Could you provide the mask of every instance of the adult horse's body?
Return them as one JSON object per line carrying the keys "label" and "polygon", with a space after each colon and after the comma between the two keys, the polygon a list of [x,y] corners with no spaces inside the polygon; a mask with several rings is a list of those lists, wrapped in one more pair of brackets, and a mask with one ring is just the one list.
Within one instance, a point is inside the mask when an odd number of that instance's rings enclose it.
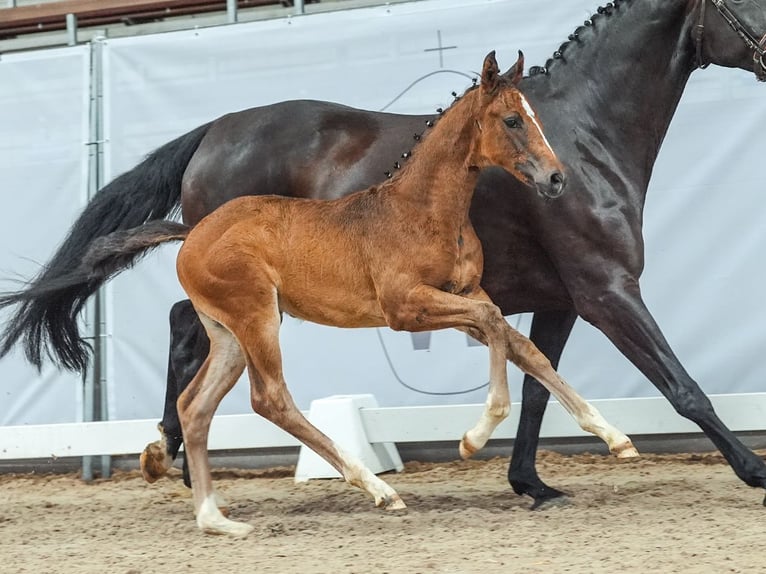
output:
{"label": "adult horse's body", "polygon": [[[691,72],[706,62],[755,71],[760,80],[766,78],[762,57],[752,49],[766,29],[766,12],[754,1],[730,3],[735,17],[758,36],[748,45],[729,25],[709,0],[624,0],[602,10],[560,48],[544,70],[523,80],[522,88],[543,119],[553,147],[570,168],[569,193],[551,205],[528,195],[509,205],[496,200],[498,187],[515,194],[518,183],[499,171],[487,170],[479,180],[470,217],[485,248],[484,288],[505,314],[534,311],[531,337],[556,366],[577,314],[600,329],[665,395],[680,414],[696,422],[722,452],[740,478],[752,486],[766,487],[766,465],[734,436],[717,417],[706,397],[680,364],[642,300],[638,282],[643,268],[642,214],[645,195],[656,156]],[[41,287],[73,266],[94,236],[164,215],[180,198],[185,220],[192,225],[224,201],[243,194],[283,193],[300,197],[327,197],[365,187],[379,180],[412,144],[412,134],[421,132],[426,118],[370,113],[318,102],[291,102],[229,115],[159,149],[148,160],[110,185],[83,215],[80,225],[35,284]],[[101,281],[95,279],[90,290],[52,299],[30,295],[5,300],[9,303],[28,300],[5,334],[5,351],[20,337],[26,337],[29,358],[39,363],[42,344],[49,338],[67,366],[81,367],[85,356],[72,331],[72,317]],[[508,477],[515,491],[531,495],[537,504],[562,495],[542,482],[535,471],[535,450],[548,393],[533,380],[525,378],[521,420]],[[179,386],[188,381],[206,354],[206,340],[188,323],[174,325],[165,424],[169,451],[175,456],[181,439],[173,404]],[[188,308],[179,307],[172,317],[194,319]],[[118,219],[110,216],[116,205],[127,205]],[[146,173],[153,173],[153,183],[141,180]],[[92,221],[102,222],[95,232],[89,226]],[[309,166],[318,176],[306,179]]]}

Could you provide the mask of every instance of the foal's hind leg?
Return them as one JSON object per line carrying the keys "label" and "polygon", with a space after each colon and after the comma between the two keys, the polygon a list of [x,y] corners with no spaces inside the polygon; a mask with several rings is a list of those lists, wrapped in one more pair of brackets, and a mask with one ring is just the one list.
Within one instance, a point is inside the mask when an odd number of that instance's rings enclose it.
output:
{"label": "foal's hind leg", "polygon": [[230,331],[201,312],[200,318],[210,338],[210,353],[195,377],[179,398],[178,408],[186,445],[186,455],[189,463],[194,505],[198,527],[208,533],[245,536],[253,529],[250,525],[226,519],[218,508],[222,501],[213,488],[207,449],[208,434],[211,421],[217,407],[224,396],[234,385],[245,367],[245,359],[239,344]]}
{"label": "foal's hind leg", "polygon": [[[162,421],[158,426],[161,435],[161,439],[147,445],[140,457],[140,465],[144,479],[151,483],[164,476],[175,460],[183,441],[182,431],[177,408],[177,399],[190,383],[209,354],[209,340],[189,299],[174,303],[169,315],[170,331],[170,345],[166,384],[165,406]],[[183,479],[186,486],[191,487],[186,457],[183,457]]]}
{"label": "foal's hind leg", "polygon": [[270,309],[265,309],[256,317],[247,317],[247,327],[243,333],[238,333],[246,355],[251,387],[251,402],[255,411],[298,439],[330,463],[344,478],[347,482],[364,490],[374,497],[376,506],[382,506],[389,510],[404,509],[405,505],[397,493],[387,484],[373,473],[359,460],[342,449],[309,422],[295,405],[284,381],[279,340],[280,317],[275,298]]}

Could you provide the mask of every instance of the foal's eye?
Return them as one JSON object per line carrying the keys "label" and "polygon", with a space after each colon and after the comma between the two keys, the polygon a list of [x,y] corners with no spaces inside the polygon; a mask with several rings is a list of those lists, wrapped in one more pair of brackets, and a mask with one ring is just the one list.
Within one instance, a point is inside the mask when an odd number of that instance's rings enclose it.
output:
{"label": "foal's eye", "polygon": [[508,128],[518,128],[522,127],[521,119],[517,116],[513,116],[505,117],[504,122]]}

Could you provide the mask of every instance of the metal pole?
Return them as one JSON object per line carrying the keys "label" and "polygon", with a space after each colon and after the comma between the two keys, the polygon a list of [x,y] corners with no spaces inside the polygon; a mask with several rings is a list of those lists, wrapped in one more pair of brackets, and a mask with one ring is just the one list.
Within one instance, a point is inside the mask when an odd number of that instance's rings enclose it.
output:
{"label": "metal pole", "polygon": [[[96,292],[97,326],[95,344],[94,377],[97,377],[95,389],[95,409],[98,420],[108,420],[109,416],[108,408],[107,353],[107,343],[106,300],[105,291],[103,287]],[[104,110],[103,97],[103,57],[104,37],[98,37],[93,41],[96,48],[96,65],[95,86],[96,104],[95,108],[96,158],[97,175],[96,180],[96,192],[105,185],[104,150],[105,139],[103,125]],[[111,474],[111,455],[101,455],[101,478],[109,478]]]}
{"label": "metal pole", "polygon": [[[109,420],[108,405],[108,386],[106,365],[107,347],[106,299],[104,290],[102,287],[96,294],[96,303],[98,307],[98,322],[99,328],[98,332],[97,345],[98,368],[96,370],[98,374],[98,382],[95,389],[95,395],[98,400],[96,407],[98,420]],[[101,455],[101,478],[109,478],[111,475],[111,455]],[[101,163],[103,158],[103,150],[99,150],[99,163]],[[99,171],[103,175],[103,169]]]}
{"label": "metal pole", "polygon": [[[84,383],[84,421],[108,420],[106,365],[106,347],[105,298],[101,288],[93,299],[93,303],[89,304],[87,313],[89,331],[92,335],[94,352],[93,364]],[[104,140],[103,127],[103,75],[102,68],[103,38],[97,36],[91,44],[90,126],[89,183],[89,201],[104,184],[103,149]],[[83,457],[83,479],[87,481],[93,479],[93,456]],[[101,455],[101,477],[108,478],[111,474],[111,456]]]}
{"label": "metal pole", "polygon": [[226,7],[227,5],[227,23],[236,23],[238,20],[238,4],[237,0],[227,0]]}
{"label": "metal pole", "polygon": [[69,13],[66,16],[67,44],[70,46],[73,46],[77,44],[77,18],[75,14]]}
{"label": "metal pole", "polygon": [[[97,156],[98,152],[96,143],[98,139],[97,118],[97,65],[100,55],[95,43],[91,43],[90,48],[89,122],[88,155],[88,202],[98,190],[98,163]],[[94,402],[96,377],[92,368],[83,376],[83,422],[91,422],[95,420],[95,407]],[[86,305],[86,331],[95,340],[97,335],[96,306],[92,299]],[[87,481],[93,480],[93,457],[85,455],[82,459],[82,480]]]}
{"label": "metal pole", "polygon": [[304,0],[294,0],[295,15],[296,14],[304,14],[305,12],[305,4]]}

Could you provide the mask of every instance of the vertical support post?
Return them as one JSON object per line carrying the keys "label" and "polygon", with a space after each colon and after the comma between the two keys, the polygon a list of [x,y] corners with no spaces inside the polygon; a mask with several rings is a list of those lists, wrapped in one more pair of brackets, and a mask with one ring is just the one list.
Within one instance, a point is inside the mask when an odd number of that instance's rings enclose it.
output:
{"label": "vertical support post", "polygon": [[[90,373],[86,373],[83,377],[83,422],[93,422],[95,417],[94,404],[94,376]],[[82,457],[82,471],[81,475],[83,480],[88,482],[94,479],[93,469],[93,463],[91,455]],[[88,304],[87,315],[91,318],[94,305]]]}
{"label": "vertical support post", "polygon": [[67,45],[72,46],[77,45],[77,16],[71,12],[66,15],[67,44]]}
{"label": "vertical support post", "polygon": [[305,12],[305,1],[303,0],[294,0],[294,4],[295,12],[296,15],[304,14]]}
{"label": "vertical support post", "polygon": [[9,8],[13,8],[17,6],[17,1],[15,0],[7,0],[7,7]]}
{"label": "vertical support post", "polygon": [[237,0],[227,0],[226,6],[227,8],[227,22],[231,24],[232,23],[236,23],[238,20],[238,4]]}
{"label": "vertical support post", "polygon": [[[84,383],[84,421],[106,420],[108,416],[106,364],[106,345],[105,298],[103,290],[99,288],[87,309],[88,331],[92,334],[94,354],[92,366]],[[91,71],[90,78],[89,143],[90,147],[89,164],[88,201],[90,201],[104,184],[103,156],[104,152],[103,111],[103,73],[102,69],[104,37],[96,37],[90,44]],[[83,480],[93,480],[93,456],[83,457]],[[101,455],[101,477],[108,478],[111,473],[111,456]]]}
{"label": "vertical support post", "polygon": [[[95,301],[97,308],[97,327],[95,343],[94,374],[96,380],[94,405],[96,409],[97,420],[108,420],[109,416],[108,407],[107,350],[106,295],[103,287],[97,291]],[[98,37],[93,41],[96,48],[95,101],[96,168],[97,170],[94,193],[98,192],[105,184],[104,153],[105,137],[104,133],[103,76],[103,50],[105,37]],[[111,455],[101,455],[101,478],[107,478],[111,477]]]}

